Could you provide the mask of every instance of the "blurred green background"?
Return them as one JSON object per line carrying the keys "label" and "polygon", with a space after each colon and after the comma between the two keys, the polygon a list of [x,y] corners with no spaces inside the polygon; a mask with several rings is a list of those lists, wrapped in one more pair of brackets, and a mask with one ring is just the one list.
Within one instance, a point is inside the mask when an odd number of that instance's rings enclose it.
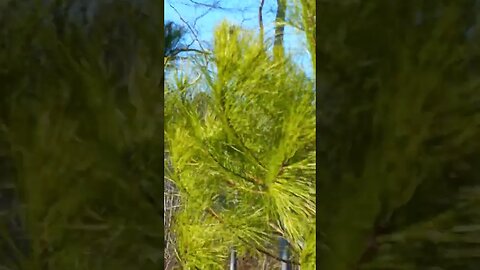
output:
{"label": "blurred green background", "polygon": [[318,84],[317,131],[318,148],[317,227],[322,236],[316,244],[319,250],[318,269],[478,269],[480,265],[480,218],[479,183],[480,124],[479,29],[480,2],[471,0],[445,1],[386,1],[382,0],[360,1],[324,1],[318,2],[317,33]]}
{"label": "blurred green background", "polygon": [[160,3],[153,1],[2,1],[0,5],[0,191],[0,266],[11,269],[160,269],[163,261],[163,225],[162,221],[163,161],[163,93],[162,30],[163,16]]}

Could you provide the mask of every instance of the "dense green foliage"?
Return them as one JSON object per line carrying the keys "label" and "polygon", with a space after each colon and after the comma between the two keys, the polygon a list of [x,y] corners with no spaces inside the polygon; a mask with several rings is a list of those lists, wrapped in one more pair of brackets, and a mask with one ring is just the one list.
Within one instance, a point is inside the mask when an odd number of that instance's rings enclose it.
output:
{"label": "dense green foliage", "polygon": [[480,264],[478,255],[479,223],[478,187],[479,183],[478,165],[480,150],[480,81],[478,75],[479,46],[478,23],[479,11],[475,1],[375,1],[321,1],[319,8],[318,72],[319,92],[318,129],[319,157],[317,164],[319,171],[318,196],[317,201],[318,229],[322,234],[319,244],[318,269],[345,270],[362,266],[366,269],[447,269],[477,269]]}
{"label": "dense green foliage", "polygon": [[[17,269],[158,269],[163,264],[161,200],[155,202],[151,198],[161,198],[163,182],[162,175],[163,137],[161,77],[163,73],[160,32],[161,19],[158,6],[153,1],[138,5],[125,1],[97,1],[86,9],[95,9],[91,16],[81,19],[81,1],[55,1],[51,4],[33,5],[43,1],[3,1],[0,11],[0,81],[1,85],[0,114],[0,170],[1,195],[12,194],[9,207],[0,206],[0,266]],[[145,190],[157,193],[146,195]]]}
{"label": "dense green foliage", "polygon": [[225,269],[230,248],[235,248],[241,257],[244,253],[259,258],[266,252],[277,257],[278,236],[282,236],[289,240],[294,255],[291,260],[302,265],[302,269],[314,269],[315,261],[315,95],[313,82],[291,59],[273,57],[271,50],[266,50],[256,34],[224,22],[216,28],[211,65],[198,65],[205,83],[191,83],[192,78],[180,72],[175,80],[166,83],[165,116],[166,145],[171,166],[166,174],[177,186],[181,195],[182,207],[174,222],[179,261],[184,269]]}
{"label": "dense green foliage", "polygon": [[[294,56],[273,53],[271,44],[262,44],[257,35],[225,22],[216,28],[213,53],[199,56],[187,55],[188,61],[197,63],[192,70],[171,64],[165,86],[165,115],[163,119],[163,64],[178,52],[184,30],[171,22],[161,26],[159,8],[151,1],[96,1],[94,13],[82,12],[81,1],[55,1],[32,9],[33,1],[5,1],[0,4],[0,262],[0,267],[15,269],[160,269],[163,260],[162,201],[163,152],[167,154],[165,174],[179,189],[181,206],[173,224],[178,259],[183,269],[225,269],[231,248],[257,259],[278,254],[278,236],[282,236],[290,242],[293,261],[305,269],[349,270],[354,269],[478,269],[480,237],[480,151],[479,6],[475,0],[437,1],[319,0],[318,36],[315,21],[315,0],[278,1],[286,4],[286,23],[304,32],[319,88],[295,63]],[[315,266],[317,247],[320,255]]]}

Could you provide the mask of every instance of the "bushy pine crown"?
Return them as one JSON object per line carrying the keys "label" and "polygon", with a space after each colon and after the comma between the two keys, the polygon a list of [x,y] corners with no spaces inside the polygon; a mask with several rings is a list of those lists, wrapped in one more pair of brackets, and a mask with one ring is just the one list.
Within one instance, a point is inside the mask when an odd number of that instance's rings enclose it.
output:
{"label": "bushy pine crown", "polygon": [[[193,97],[189,94],[196,88],[180,82],[167,95],[166,104],[177,111],[167,116],[166,138],[173,169],[169,175],[179,187],[183,201],[183,208],[176,218],[176,229],[180,258],[186,268],[200,265],[212,269],[223,269],[229,248],[234,246],[241,252],[258,253],[258,249],[269,250],[275,255],[276,233],[289,239],[297,254],[304,252],[302,258],[310,260],[314,256],[315,198],[315,114],[313,84],[289,59],[272,59],[254,34],[223,22],[215,31],[215,44],[213,58],[215,73],[203,70],[209,90]],[[198,97],[204,99],[207,108],[201,112],[194,105]]]}

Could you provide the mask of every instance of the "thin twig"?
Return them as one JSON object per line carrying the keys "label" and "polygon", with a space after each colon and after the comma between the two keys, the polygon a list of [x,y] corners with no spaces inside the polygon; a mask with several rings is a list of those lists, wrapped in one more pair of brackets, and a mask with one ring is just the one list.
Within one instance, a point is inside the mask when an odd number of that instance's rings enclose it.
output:
{"label": "thin twig", "polygon": [[214,3],[210,4],[199,2],[191,0],[188,0],[192,3],[196,5],[201,6],[207,7],[211,9],[215,8],[216,9],[225,9],[219,5],[219,1],[214,1]]}
{"label": "thin twig", "polygon": [[216,9],[221,10],[227,12],[234,12],[239,11],[244,12],[249,8],[240,9],[242,8],[224,7],[219,4],[220,1],[215,1],[212,4],[204,3],[192,0],[190,0],[188,1],[194,4],[194,5],[203,7],[211,9]]}
{"label": "thin twig", "polygon": [[199,20],[205,16],[212,10],[215,8],[213,7],[209,7],[207,10],[197,17],[195,19],[193,23],[193,25],[195,28],[198,21]]}
{"label": "thin twig", "polygon": [[176,49],[171,53],[170,57],[173,57],[179,54],[179,53],[186,52],[194,52],[202,54],[210,54],[210,52],[187,47],[183,48],[180,48]]}
{"label": "thin twig", "polygon": [[[171,4],[169,4],[172,9],[176,12],[179,17],[179,18],[190,30],[193,36],[195,41],[197,41],[198,44],[202,51],[206,51],[203,46],[201,42],[198,37],[197,33],[196,32],[190,25],[181,15],[177,9]],[[208,60],[205,56],[205,59],[208,63]]]}

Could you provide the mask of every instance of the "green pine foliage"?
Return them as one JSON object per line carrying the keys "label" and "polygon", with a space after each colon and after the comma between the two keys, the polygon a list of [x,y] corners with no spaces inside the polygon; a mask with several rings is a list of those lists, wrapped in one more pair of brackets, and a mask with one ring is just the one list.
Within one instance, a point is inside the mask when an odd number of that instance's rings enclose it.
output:
{"label": "green pine foliage", "polygon": [[187,77],[178,76],[176,82],[168,85],[166,96],[165,135],[168,153],[172,166],[165,174],[178,186],[183,207],[175,217],[174,230],[177,241],[178,258],[183,269],[225,269],[230,248],[235,247],[241,256],[247,253],[260,258],[266,252],[278,256],[277,246],[279,234],[289,240],[294,253],[293,260],[302,265],[302,269],[314,269],[315,256],[315,94],[313,82],[289,59],[273,60],[273,55],[266,51],[256,35],[224,22],[216,28],[212,68],[200,67],[207,84],[206,88],[197,84],[190,84]]}
{"label": "green pine foliage", "polygon": [[[478,63],[478,5],[473,1],[425,1],[337,1],[323,1],[320,5],[318,56],[321,64],[317,67],[319,74],[319,142],[318,227],[322,234],[318,264],[319,269],[340,270],[354,269],[360,265],[368,269],[474,269],[479,265],[475,226],[478,222],[476,193],[458,193],[459,188],[472,189],[480,183],[478,173],[474,173],[480,148],[480,127]],[[469,232],[461,233],[455,230],[459,228],[470,228]]]}
{"label": "green pine foliage", "polygon": [[[86,22],[76,21],[74,17],[78,2],[64,1],[34,6],[32,2],[7,1],[0,9],[0,42],[2,49],[0,56],[1,110],[0,122],[1,160],[1,193],[13,191],[12,205],[5,209],[0,204],[0,267],[7,269],[158,269],[162,264],[163,254],[162,245],[163,241],[161,203],[149,202],[148,197],[160,198],[163,183],[161,167],[163,126],[161,115],[162,108],[160,39],[158,35],[159,23],[149,17],[155,9],[153,5],[140,7],[124,2],[109,3],[98,1],[94,15]],[[146,195],[145,190],[159,192]]]}

